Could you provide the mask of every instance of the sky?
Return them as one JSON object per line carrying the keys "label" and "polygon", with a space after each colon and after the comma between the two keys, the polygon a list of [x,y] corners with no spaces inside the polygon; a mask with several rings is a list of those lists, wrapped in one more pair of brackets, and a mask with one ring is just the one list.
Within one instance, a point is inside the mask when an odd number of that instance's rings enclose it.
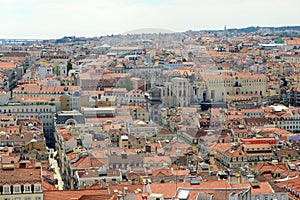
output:
{"label": "sky", "polygon": [[229,28],[238,28],[252,26],[275,26],[300,25],[300,0],[0,0],[0,38],[36,39],[59,38],[66,36],[79,36],[91,37],[105,35],[125,33],[136,29],[151,28],[164,29],[172,31],[201,30],[210,29],[223,29],[225,25]]}

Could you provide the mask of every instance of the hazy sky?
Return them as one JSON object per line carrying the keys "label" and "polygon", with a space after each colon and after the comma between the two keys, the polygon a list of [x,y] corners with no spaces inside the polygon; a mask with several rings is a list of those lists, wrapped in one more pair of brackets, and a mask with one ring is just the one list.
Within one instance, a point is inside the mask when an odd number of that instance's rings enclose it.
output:
{"label": "hazy sky", "polygon": [[300,0],[193,0],[0,0],[0,17],[1,21],[0,34],[0,38],[59,38],[65,36],[98,36],[102,35],[123,33],[134,29],[149,28],[157,28],[175,31],[212,29],[223,29],[225,24],[229,27],[266,26],[300,25]]}

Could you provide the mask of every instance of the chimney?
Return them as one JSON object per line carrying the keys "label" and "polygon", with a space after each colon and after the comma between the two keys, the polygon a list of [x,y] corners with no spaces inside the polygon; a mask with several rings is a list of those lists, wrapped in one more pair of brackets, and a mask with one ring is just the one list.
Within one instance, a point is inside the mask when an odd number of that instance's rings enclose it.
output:
{"label": "chimney", "polygon": [[124,193],[125,195],[128,194],[128,187],[124,187]]}
{"label": "chimney", "polygon": [[121,154],[121,158],[123,159],[127,159],[127,154],[124,150]]}
{"label": "chimney", "polygon": [[144,194],[142,196],[142,200],[147,200],[148,198],[148,196]]}

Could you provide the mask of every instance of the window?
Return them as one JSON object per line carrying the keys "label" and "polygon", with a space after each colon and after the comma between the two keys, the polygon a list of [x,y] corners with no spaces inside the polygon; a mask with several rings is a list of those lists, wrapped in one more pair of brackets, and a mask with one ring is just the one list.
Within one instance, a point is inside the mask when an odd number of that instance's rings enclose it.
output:
{"label": "window", "polygon": [[16,185],[12,188],[14,189],[14,193],[20,193],[20,185]]}
{"label": "window", "polygon": [[31,185],[25,185],[24,188],[24,193],[30,193],[31,191]]}
{"label": "window", "polygon": [[3,186],[3,194],[7,194],[10,193],[10,186]]}
{"label": "window", "polygon": [[35,197],[35,200],[41,200],[43,198],[39,197]]}
{"label": "window", "polygon": [[25,197],[24,200],[31,200],[31,197]]}
{"label": "window", "polygon": [[35,184],[34,187],[34,191],[36,192],[40,192],[41,190],[41,185],[39,184]]}

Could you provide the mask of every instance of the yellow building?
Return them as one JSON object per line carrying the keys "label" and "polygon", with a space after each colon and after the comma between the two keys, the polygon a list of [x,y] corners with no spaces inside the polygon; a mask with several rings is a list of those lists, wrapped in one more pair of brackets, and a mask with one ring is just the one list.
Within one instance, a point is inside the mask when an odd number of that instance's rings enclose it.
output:
{"label": "yellow building", "polygon": [[75,82],[74,77],[69,76],[65,77],[61,76],[60,79],[62,87],[63,86],[71,86],[75,85]]}
{"label": "yellow building", "polygon": [[97,99],[96,104],[99,107],[114,106],[116,105],[116,96],[108,96],[102,95],[104,96],[99,96],[101,97]]}
{"label": "yellow building", "polygon": [[121,136],[119,140],[119,147],[122,148],[128,148],[129,144],[128,136],[126,135],[121,135]]}
{"label": "yellow building", "polygon": [[71,96],[69,95],[62,95],[61,97],[60,95],[61,110],[64,111],[70,111],[71,107]]}
{"label": "yellow building", "polygon": [[134,121],[135,120],[141,120],[146,122],[149,121],[149,112],[147,110],[140,106],[129,106],[129,108],[130,114]]}

